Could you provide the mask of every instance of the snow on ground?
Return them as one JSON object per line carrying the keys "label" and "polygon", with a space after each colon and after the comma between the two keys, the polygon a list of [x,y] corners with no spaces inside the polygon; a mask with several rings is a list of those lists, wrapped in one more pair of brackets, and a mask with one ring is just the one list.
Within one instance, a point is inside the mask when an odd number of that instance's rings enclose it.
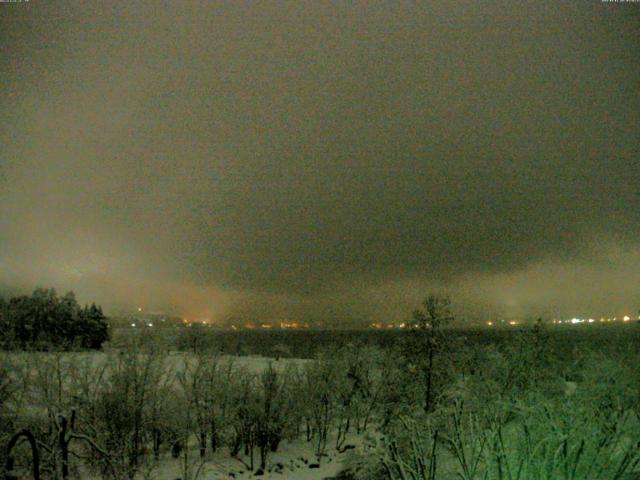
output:
{"label": "snow on ground", "polygon": [[[239,479],[322,480],[335,478],[344,468],[344,463],[351,450],[361,444],[361,439],[352,434],[346,444],[351,447],[345,452],[337,452],[330,439],[326,449],[327,453],[319,461],[314,452],[314,444],[301,439],[291,442],[283,441],[276,452],[269,452],[266,471],[256,476],[259,465],[259,451],[254,453],[254,470],[249,470],[250,458],[241,454],[236,458],[231,457],[226,448],[219,449],[215,454],[208,453],[204,462],[200,461],[197,449],[192,446],[189,451],[189,457],[186,463],[182,455],[178,460],[167,456],[154,465],[142,466],[135,479],[172,480],[220,480]],[[99,480],[100,477],[83,474],[81,477],[87,480]]]}
{"label": "snow on ground", "polygon": [[[115,351],[107,352],[66,352],[60,353],[38,352],[9,352],[0,357],[0,361],[10,361],[12,365],[30,366],[31,373],[35,373],[39,358],[50,358],[59,354],[63,361],[82,366],[98,369],[106,364],[111,356],[118,356],[121,352]],[[259,374],[270,364],[280,373],[288,366],[302,367],[310,361],[306,359],[290,358],[282,358],[278,360],[271,358],[254,355],[248,356],[236,356],[220,355],[216,357],[222,366],[231,363],[235,366],[250,373]],[[182,371],[186,365],[196,363],[197,356],[190,352],[166,351],[161,356],[165,372],[176,373]],[[24,375],[25,371],[14,371],[15,376]]]}
{"label": "snow on ground", "polygon": [[[182,456],[178,459],[171,458],[168,454],[157,463],[142,467],[136,478],[142,480],[151,479],[156,480],[202,480],[243,479],[318,480],[332,478],[338,475],[343,469],[345,458],[350,451],[339,453],[334,446],[335,439],[330,437],[327,442],[326,455],[317,460],[314,442],[308,442],[302,437],[293,442],[282,440],[277,452],[269,452],[266,471],[260,476],[256,476],[260,461],[258,449],[254,453],[254,470],[249,470],[250,459],[240,453],[236,459],[230,456],[227,448],[221,448],[214,454],[208,453],[203,464],[200,460],[199,453],[195,445],[190,445],[187,466]],[[309,360],[284,358],[277,361],[271,358],[256,356],[220,356],[219,360],[224,364],[231,362],[237,367],[252,373],[260,373],[271,363],[279,372],[292,365],[302,367]],[[107,361],[109,355],[118,355],[118,352],[69,352],[61,354],[63,358],[72,362],[94,367],[101,367]],[[187,352],[164,352],[165,370],[173,372],[181,371],[187,363],[195,361],[195,355]],[[9,354],[13,361],[26,361],[28,357],[51,356],[44,352],[18,352]],[[361,439],[354,435],[345,443],[355,447],[361,443]],[[101,477],[93,477],[85,473],[80,477],[90,480],[97,480]]]}
{"label": "snow on ground", "polygon": [[[278,452],[270,453],[267,464],[267,468],[263,475],[256,476],[259,462],[259,455],[257,451],[254,455],[255,466],[254,471],[250,471],[248,457],[231,458],[226,449],[222,449],[213,456],[209,456],[201,468],[200,474],[197,478],[201,480],[242,479],[256,478],[288,480],[318,480],[330,478],[337,476],[343,468],[346,453],[339,453],[333,449],[328,449],[328,454],[319,461],[313,451],[313,446],[302,439],[292,444],[284,443],[279,447]],[[164,461],[155,469],[151,472],[151,478],[162,480],[172,480],[188,478],[193,478],[200,465],[196,449],[189,453],[194,457],[190,462],[190,474],[185,475],[183,459],[172,459]]]}

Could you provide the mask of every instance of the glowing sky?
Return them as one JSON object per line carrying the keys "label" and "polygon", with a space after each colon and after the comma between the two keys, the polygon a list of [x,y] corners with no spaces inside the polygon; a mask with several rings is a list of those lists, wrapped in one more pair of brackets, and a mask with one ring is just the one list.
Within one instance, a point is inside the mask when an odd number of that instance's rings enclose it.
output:
{"label": "glowing sky", "polygon": [[640,4],[588,2],[455,2],[93,2],[0,3],[0,113],[0,286],[7,292],[29,290],[37,285],[76,290],[80,301],[102,303],[108,312],[137,307],[224,319],[235,318],[305,318],[334,322],[404,319],[430,290],[449,290],[460,315],[477,319],[488,315],[535,316],[612,314],[640,309]]}

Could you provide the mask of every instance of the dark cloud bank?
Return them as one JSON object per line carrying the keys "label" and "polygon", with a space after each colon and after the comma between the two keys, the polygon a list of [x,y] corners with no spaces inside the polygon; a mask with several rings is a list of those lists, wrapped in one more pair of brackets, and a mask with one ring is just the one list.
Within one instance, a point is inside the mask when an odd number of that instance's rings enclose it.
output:
{"label": "dark cloud bank", "polygon": [[640,5],[593,2],[535,2],[525,6],[503,1],[487,6],[470,1],[325,3],[308,1],[259,3],[97,2],[92,5],[33,2],[0,5],[1,69],[0,286],[14,291],[40,285],[76,290],[81,301],[98,300],[112,313],[139,305],[196,317],[324,320],[334,322],[405,319],[425,293],[435,289],[451,291],[460,314],[472,319],[496,315],[596,315],[636,310],[640,305]]}

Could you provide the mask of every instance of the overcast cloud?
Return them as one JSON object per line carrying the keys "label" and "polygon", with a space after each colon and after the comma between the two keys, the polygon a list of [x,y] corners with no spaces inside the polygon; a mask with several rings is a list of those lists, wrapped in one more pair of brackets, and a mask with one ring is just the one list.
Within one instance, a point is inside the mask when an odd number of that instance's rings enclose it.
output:
{"label": "overcast cloud", "polygon": [[450,291],[460,316],[468,318],[619,314],[640,308],[640,5],[599,2],[496,2],[491,5],[459,0],[443,2],[107,2],[64,4],[37,2],[0,4],[0,112],[0,285],[11,292],[41,285],[76,291],[81,302],[99,301],[112,313],[137,306],[195,317],[327,320],[331,323],[403,320],[430,290]]}

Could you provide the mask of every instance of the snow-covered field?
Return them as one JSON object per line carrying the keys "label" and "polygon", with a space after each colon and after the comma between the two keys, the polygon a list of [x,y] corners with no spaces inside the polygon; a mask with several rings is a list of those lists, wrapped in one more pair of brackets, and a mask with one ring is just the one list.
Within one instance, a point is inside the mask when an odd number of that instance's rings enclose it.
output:
{"label": "snow-covered field", "polygon": [[[340,453],[333,449],[318,461],[312,445],[308,443],[302,438],[293,443],[283,441],[277,451],[269,455],[266,472],[261,473],[257,472],[257,468],[251,471],[249,467],[249,458],[243,455],[233,458],[229,456],[227,449],[221,449],[213,455],[209,455],[201,463],[196,447],[192,448],[191,457],[186,468],[183,459],[166,459],[153,466],[141,469],[139,478],[150,478],[160,480],[192,479],[207,480],[263,478],[268,479],[293,480],[318,480],[338,477],[343,468],[345,458],[351,451]],[[353,445],[359,444],[359,439],[353,438]],[[256,464],[259,459],[255,458]]]}
{"label": "snow-covered field", "polygon": [[[7,353],[0,355],[15,389],[14,399],[4,402],[4,412],[11,411],[16,422],[4,431],[5,437],[26,427],[38,436],[49,472],[59,466],[58,417],[68,418],[78,411],[77,433],[96,439],[91,448],[80,440],[73,442],[72,478],[100,480],[97,472],[103,471],[116,480],[135,470],[134,480],[205,480],[266,478],[292,480],[347,478],[348,467],[362,480],[370,476],[403,478],[402,468],[435,459],[438,480],[458,479],[471,460],[458,454],[463,448],[483,475],[463,478],[493,478],[505,461],[526,468],[523,478],[562,479],[561,472],[576,469],[576,480],[608,480],[618,471],[637,475],[640,458],[636,443],[640,426],[636,403],[635,363],[595,353],[565,367],[562,357],[548,355],[549,364],[531,369],[536,351],[509,349],[499,352],[490,346],[461,351],[452,367],[455,374],[443,388],[437,410],[423,414],[421,385],[411,369],[400,369],[385,352],[365,347],[344,349],[313,360],[267,358],[258,356],[216,356],[164,351],[158,357],[135,351],[88,353]],[[26,472],[30,463],[23,447],[20,472]],[[543,477],[533,475],[543,470],[551,474]],[[261,470],[260,447],[266,462]],[[337,435],[347,430],[346,438]]]}
{"label": "snow-covered field", "polygon": [[[182,480],[196,480],[266,478],[310,480],[336,478],[342,470],[346,456],[362,442],[354,433],[347,437],[346,448],[339,452],[334,446],[335,439],[334,434],[329,433],[326,452],[321,458],[315,454],[315,441],[307,442],[303,434],[294,441],[282,440],[276,452],[270,452],[265,471],[259,470],[259,453],[254,451],[254,469],[251,469],[251,458],[242,451],[234,457],[230,455],[227,447],[218,448],[216,452],[207,451],[206,456],[201,460],[195,438],[190,441],[185,459],[184,449],[178,458],[173,458],[168,451],[164,451],[159,461],[150,460],[139,469],[135,479]],[[85,367],[97,372],[119,354],[116,350],[109,352],[80,352],[53,354],[44,352],[16,352],[5,354],[4,359],[15,365],[24,365],[26,370],[15,370],[14,375],[22,376],[29,372],[37,378],[37,371],[42,363],[57,358],[64,363]],[[218,360],[221,365],[232,365],[239,370],[254,374],[260,374],[270,365],[279,372],[291,367],[303,367],[310,360],[285,358],[277,360],[258,356],[219,356]],[[178,352],[166,352],[162,355],[163,369],[173,378],[197,361],[196,356],[190,353]],[[79,477],[94,480],[101,478],[84,472],[76,472]],[[29,412],[41,411],[43,407],[22,405]]]}

